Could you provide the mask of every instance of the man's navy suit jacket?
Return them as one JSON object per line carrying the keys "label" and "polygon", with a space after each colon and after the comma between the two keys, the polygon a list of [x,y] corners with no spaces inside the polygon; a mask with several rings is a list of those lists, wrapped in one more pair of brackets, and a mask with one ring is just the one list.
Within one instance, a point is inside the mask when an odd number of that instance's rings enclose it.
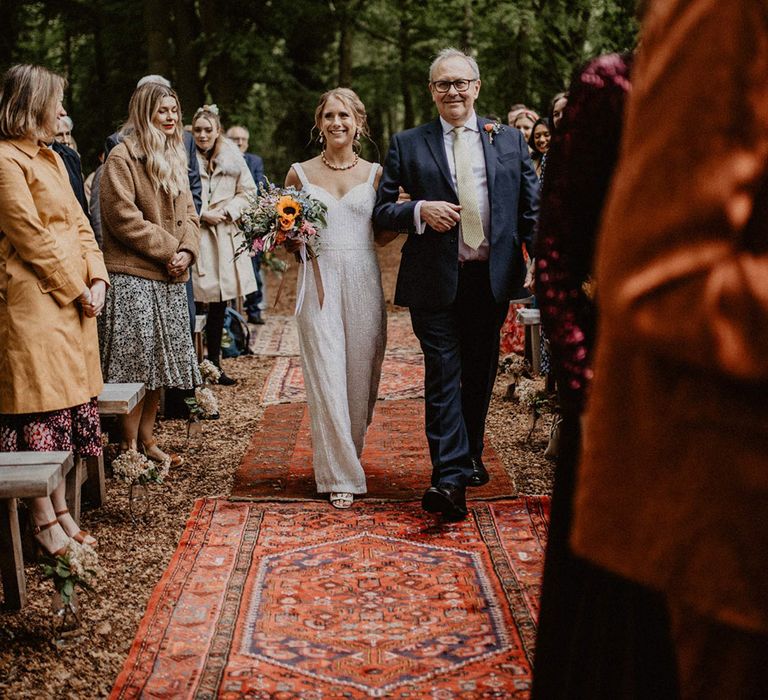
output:
{"label": "man's navy suit jacket", "polygon": [[[421,236],[415,232],[414,209],[418,200],[439,200],[459,203],[449,170],[441,121],[436,121],[393,135],[385,163],[374,210],[374,223],[380,230],[397,230],[410,234],[403,247],[395,297],[395,304],[422,309],[444,308],[454,302],[458,286],[458,261],[459,225],[442,234],[427,227]],[[503,126],[491,139],[484,126],[494,122],[478,117],[485,158],[491,215],[490,231],[485,231],[490,245],[489,262],[491,287],[494,298],[500,303],[520,296],[525,274],[522,244],[532,251],[535,224],[538,211],[539,183],[522,133],[518,129]],[[400,185],[412,197],[412,202],[397,204]]]}
{"label": "man's navy suit jacket", "polygon": [[263,159],[258,155],[250,153],[244,153],[243,155],[247,165],[257,187],[262,184],[266,184],[266,179],[264,173],[264,168]]}

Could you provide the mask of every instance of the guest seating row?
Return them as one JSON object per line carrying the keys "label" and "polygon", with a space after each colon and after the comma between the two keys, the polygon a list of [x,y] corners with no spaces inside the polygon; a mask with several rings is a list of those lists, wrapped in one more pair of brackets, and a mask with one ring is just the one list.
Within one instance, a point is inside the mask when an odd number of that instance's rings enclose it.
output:
{"label": "guest seating row", "polygon": [[[0,576],[2,580],[4,607],[13,610],[22,609],[26,602],[26,586],[18,508],[19,499],[49,496],[65,479],[68,508],[76,522],[80,522],[82,492],[94,507],[100,507],[106,499],[104,460],[102,456],[82,460],[74,458],[72,452],[0,452]],[[144,396],[145,386],[140,383],[107,384],[98,398],[99,413],[103,416],[125,415],[134,410]]]}

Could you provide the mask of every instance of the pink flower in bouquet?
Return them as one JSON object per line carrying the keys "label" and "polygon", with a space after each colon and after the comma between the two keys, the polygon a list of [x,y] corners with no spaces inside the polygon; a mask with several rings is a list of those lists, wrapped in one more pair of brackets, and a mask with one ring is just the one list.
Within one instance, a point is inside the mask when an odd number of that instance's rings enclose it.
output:
{"label": "pink flower in bouquet", "polygon": [[317,235],[317,229],[311,224],[305,220],[302,224],[299,233],[304,235],[311,236]]}

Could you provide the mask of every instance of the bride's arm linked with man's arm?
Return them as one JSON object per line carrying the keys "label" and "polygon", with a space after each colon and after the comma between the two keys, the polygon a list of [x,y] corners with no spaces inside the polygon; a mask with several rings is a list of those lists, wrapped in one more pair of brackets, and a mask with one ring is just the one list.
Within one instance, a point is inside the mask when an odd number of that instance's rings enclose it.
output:
{"label": "bride's arm linked with man's arm", "polygon": [[[397,238],[401,232],[396,230],[386,229],[379,229],[374,222],[374,239],[376,244],[381,247],[385,246]],[[411,202],[411,196],[400,186],[398,198],[396,204]],[[377,185],[381,176],[380,172],[377,178]]]}

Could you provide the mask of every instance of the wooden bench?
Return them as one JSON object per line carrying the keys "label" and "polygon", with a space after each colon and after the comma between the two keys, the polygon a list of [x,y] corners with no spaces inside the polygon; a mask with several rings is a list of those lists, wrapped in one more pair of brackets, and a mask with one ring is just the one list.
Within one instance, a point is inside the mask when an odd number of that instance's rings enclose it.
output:
{"label": "wooden bench", "polygon": [[[98,398],[98,408],[100,415],[112,416],[117,415],[126,415],[132,412],[142,400],[145,394],[145,385],[141,383],[110,383],[104,385],[103,389]],[[103,504],[106,496],[105,485],[104,463],[103,454],[96,457],[88,457],[86,460],[87,480],[85,484],[86,493],[90,501],[97,507]]]}
{"label": "wooden bench", "polygon": [[[0,454],[0,575],[2,579],[5,607],[15,610],[21,609],[26,603],[26,587],[21,539],[21,530],[18,517],[18,499],[50,496],[66,477],[68,492],[79,493],[80,476],[76,462],[71,452],[12,452]],[[79,523],[79,497],[76,505],[68,504],[74,519]]]}
{"label": "wooden bench", "polygon": [[205,329],[207,321],[207,315],[195,315],[195,327],[193,337],[194,345],[198,363],[202,362],[204,358],[204,345],[203,332]]}
{"label": "wooden bench", "polygon": [[541,371],[541,345],[540,310],[533,308],[521,308],[517,310],[517,321],[526,327],[526,331],[530,331],[530,333],[526,332],[526,342],[530,335],[531,349],[531,364],[533,372],[537,374]]}

